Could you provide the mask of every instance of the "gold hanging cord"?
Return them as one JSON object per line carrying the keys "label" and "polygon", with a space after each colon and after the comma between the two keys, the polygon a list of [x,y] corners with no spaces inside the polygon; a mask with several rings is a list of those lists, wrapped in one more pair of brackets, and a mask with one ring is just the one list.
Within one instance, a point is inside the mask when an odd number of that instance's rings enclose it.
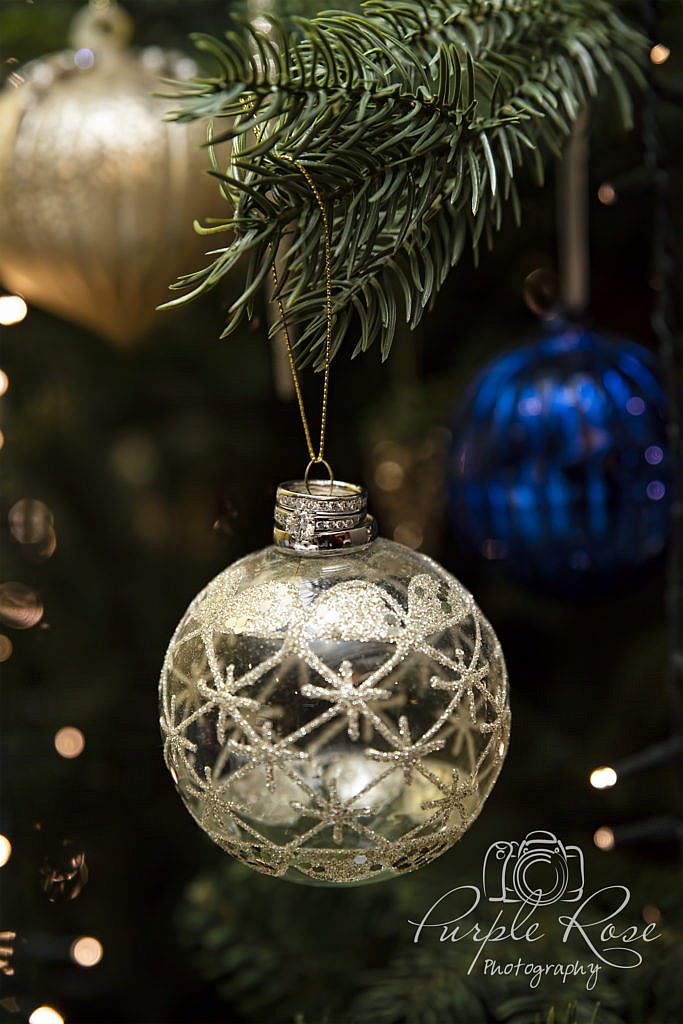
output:
{"label": "gold hanging cord", "polygon": [[[331,351],[333,334],[333,301],[331,237],[331,228],[328,213],[318,189],[309,171],[303,165],[289,157],[285,157],[298,169],[305,179],[315,199],[320,211],[323,225],[325,270],[326,308],[326,332],[324,374],[319,447],[316,455],[313,444],[293,349],[287,326],[284,308],[280,295],[277,293],[277,302],[282,321],[288,358],[310,460],[304,475],[304,482],[308,485],[309,475],[313,465],[322,464],[328,472],[331,485],[334,478],[333,470],[324,457],[329,393],[329,386]],[[272,271],[276,292],[279,286],[276,267],[273,258]]]}
{"label": "gold hanging cord", "polygon": [[[275,286],[276,299],[282,322],[284,336],[291,374],[298,404],[309,457],[309,462],[304,473],[304,481],[308,489],[309,475],[314,465],[323,465],[328,472],[331,487],[334,479],[334,473],[328,461],[324,459],[329,393],[330,365],[333,334],[334,313],[332,271],[332,231],[328,212],[315,182],[308,169],[289,155],[280,158],[291,162],[303,176],[313,195],[321,215],[323,227],[326,303],[326,339],[320,433],[319,447],[316,455],[307,416],[294,351],[287,325],[283,301],[278,293],[279,283],[275,260],[277,252],[273,251],[272,274]],[[259,126],[254,126],[253,130],[258,143],[261,137],[261,130]]]}

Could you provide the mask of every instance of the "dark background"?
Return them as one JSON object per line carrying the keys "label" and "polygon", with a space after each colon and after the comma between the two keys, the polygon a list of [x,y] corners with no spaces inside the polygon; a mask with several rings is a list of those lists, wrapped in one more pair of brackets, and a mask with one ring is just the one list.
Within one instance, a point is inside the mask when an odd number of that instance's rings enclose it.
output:
{"label": "dark background", "polygon": [[[426,1020],[408,1006],[434,1004],[434,1021],[537,1019],[554,1002],[562,1014],[570,999],[593,1001],[560,986],[511,1008],[503,1001],[470,1019],[466,993],[438,1000],[462,975],[460,948],[415,948],[408,922],[450,885],[477,882],[489,842],[544,827],[584,849],[588,887],[621,883],[633,890],[627,923],[640,922],[643,907],[658,907],[664,938],[647,950],[647,967],[598,987],[604,1020],[675,1021],[680,985],[669,949],[680,922],[679,845],[672,836],[649,837],[601,854],[592,844],[595,828],[677,813],[680,792],[672,763],[640,774],[601,794],[587,786],[587,774],[670,734],[673,711],[665,683],[669,664],[664,564],[606,594],[569,600],[523,587],[460,551],[445,522],[443,483],[423,509],[430,552],[472,591],[503,642],[512,686],[513,732],[507,763],[479,821],[455,848],[429,868],[391,883],[359,890],[314,891],[264,879],[234,865],[198,830],[182,807],[162,760],[155,689],[166,644],[187,603],[208,580],[234,559],[269,542],[274,486],[302,471],[305,453],[295,406],[276,397],[264,316],[227,342],[218,341],[228,301],[221,288],[178,314],[159,313],[155,332],[126,351],[32,306],[23,323],[1,330],[0,363],[11,383],[0,403],[4,441],[0,506],[3,577],[36,588],[46,611],[39,627],[7,631],[15,650],[2,669],[2,833],[10,837],[14,854],[2,872],[2,927],[15,930],[14,976],[0,977],[0,1014],[19,1022],[43,1002],[58,1008],[67,1022],[128,1022]],[[477,270],[467,254],[414,338],[400,337],[388,363],[381,365],[377,349],[352,362],[344,352],[333,365],[329,445],[338,478],[373,480],[378,442],[389,441],[412,453],[428,435],[443,441],[465,386],[486,358],[540,336],[544,328],[523,302],[524,280],[535,268],[557,269],[553,162],[545,190],[523,185],[523,226],[516,230],[510,217]],[[596,189],[644,164],[642,123],[626,136],[607,97],[593,112],[591,164],[592,324],[658,350],[650,319],[657,282],[652,276],[653,203],[647,187],[621,193],[613,206],[599,204]],[[0,2],[0,61],[25,60],[62,47],[76,2]],[[190,30],[222,31],[230,4],[211,0],[128,0],[139,44],[186,48]],[[52,558],[37,565],[9,536],[6,513],[21,498],[40,498],[54,513],[58,547]],[[50,902],[41,886],[41,868],[57,862],[65,839],[86,854],[90,880],[76,899]],[[683,41],[677,4],[663,4],[660,13],[673,58],[656,73],[678,82]],[[69,945],[78,934],[100,938],[105,958],[87,970],[69,961]],[[57,756],[52,737],[65,724],[82,729],[87,747],[74,761]],[[391,522],[394,511],[375,486],[375,507]],[[500,1000],[529,997],[522,980]],[[306,377],[308,402],[316,402],[320,381]]]}

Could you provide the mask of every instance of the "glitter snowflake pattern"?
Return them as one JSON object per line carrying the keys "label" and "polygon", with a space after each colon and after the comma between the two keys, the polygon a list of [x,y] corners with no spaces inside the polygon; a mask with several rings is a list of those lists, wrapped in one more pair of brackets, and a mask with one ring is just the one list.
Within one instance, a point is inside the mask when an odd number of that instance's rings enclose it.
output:
{"label": "glitter snowflake pattern", "polygon": [[[260,871],[279,877],[297,875],[328,882],[355,882],[411,871],[449,849],[476,817],[502,765],[509,729],[507,682],[500,648],[490,628],[466,590],[424,556],[409,555],[425,567],[400,583],[385,583],[381,576],[328,583],[322,572],[305,586],[283,577],[262,584],[255,560],[290,567],[294,561],[268,550],[243,560],[220,575],[199,595],[182,620],[168,650],[160,684],[161,723],[166,761],[190,812],[210,837],[229,853]],[[377,540],[380,546],[404,552],[399,546]]]}
{"label": "glitter snowflake pattern", "polygon": [[391,741],[394,746],[393,750],[381,751],[371,748],[367,749],[367,756],[374,760],[391,764],[402,769],[406,784],[411,785],[414,770],[425,770],[425,765],[423,759],[433,752],[441,749],[444,745],[446,739],[440,738],[427,741],[424,737],[414,743],[411,738],[409,722],[407,716],[403,715],[399,719],[399,733],[398,737],[391,736]]}
{"label": "glitter snowflake pattern", "polygon": [[346,717],[349,738],[354,741],[358,740],[360,735],[359,722],[361,717],[370,715],[370,704],[374,701],[390,699],[392,691],[370,686],[367,681],[357,684],[354,680],[353,667],[349,661],[345,661],[340,665],[338,677],[327,688],[306,683],[302,688],[303,695],[332,703],[338,713]]}
{"label": "glitter snowflake pattern", "polygon": [[288,740],[275,742],[273,738],[273,723],[267,720],[261,727],[260,733],[251,733],[253,737],[253,742],[240,742],[230,738],[226,743],[224,750],[235,754],[242,762],[250,767],[263,766],[267,789],[272,792],[275,788],[275,768],[285,771],[290,768],[293,762],[307,760],[309,756],[305,751],[294,750]]}
{"label": "glitter snowflake pattern", "polygon": [[[329,799],[317,797],[317,803],[313,806],[293,802],[292,806],[305,818],[315,818],[319,819],[320,824],[304,835],[303,839],[309,839],[320,831],[327,828],[332,828],[332,837],[335,844],[341,845],[343,841],[343,833],[345,828],[362,834],[364,830],[360,819],[373,816],[374,812],[372,808],[359,807],[352,802],[347,803],[341,800],[338,794],[336,781],[331,780],[329,784]],[[370,831],[370,837],[374,838]]]}

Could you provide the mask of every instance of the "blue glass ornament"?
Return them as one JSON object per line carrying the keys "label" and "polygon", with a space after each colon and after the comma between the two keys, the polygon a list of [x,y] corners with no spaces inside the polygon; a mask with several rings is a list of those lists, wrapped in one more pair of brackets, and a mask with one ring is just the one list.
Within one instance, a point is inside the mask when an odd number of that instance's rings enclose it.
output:
{"label": "blue glass ornament", "polygon": [[458,541],[485,558],[500,561],[518,576],[559,589],[610,586],[643,568],[664,550],[668,538],[673,487],[673,461],[666,439],[666,395],[649,352],[632,341],[612,341],[582,329],[566,327],[553,336],[495,359],[480,373],[470,389],[455,426],[450,471],[450,514]]}

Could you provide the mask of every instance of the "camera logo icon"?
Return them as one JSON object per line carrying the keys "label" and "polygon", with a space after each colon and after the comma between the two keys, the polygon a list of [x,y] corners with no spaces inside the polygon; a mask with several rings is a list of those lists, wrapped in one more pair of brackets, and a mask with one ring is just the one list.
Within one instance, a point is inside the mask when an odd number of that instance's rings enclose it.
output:
{"label": "camera logo icon", "polygon": [[489,901],[516,902],[532,903],[536,905],[549,905],[559,901],[574,902],[582,898],[584,885],[584,861],[581,849],[576,846],[565,846],[553,833],[546,831],[532,831],[520,842],[499,841],[492,844],[485,855],[483,869],[483,889]]}

